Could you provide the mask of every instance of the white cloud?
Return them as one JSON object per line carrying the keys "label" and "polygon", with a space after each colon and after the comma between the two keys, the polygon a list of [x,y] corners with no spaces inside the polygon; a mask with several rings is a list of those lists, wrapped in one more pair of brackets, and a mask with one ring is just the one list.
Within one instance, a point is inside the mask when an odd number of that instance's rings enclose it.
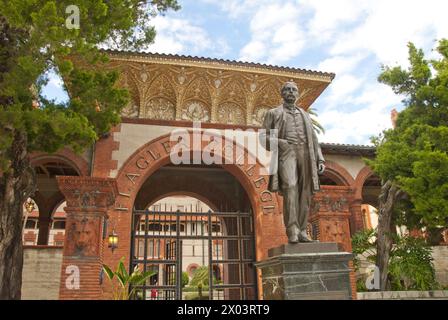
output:
{"label": "white cloud", "polygon": [[208,32],[203,28],[194,24],[190,21],[186,19],[181,19],[164,16],[156,16],[150,23],[155,26],[157,33],[154,44],[150,45],[145,49],[158,53],[195,55],[200,54],[205,51],[210,51],[220,56],[227,53],[229,49],[226,39],[221,38],[216,41],[212,40]]}
{"label": "white cloud", "polygon": [[407,53],[406,45],[410,40],[417,45],[427,49],[432,46],[433,40],[437,37],[447,36],[448,30],[448,19],[446,19],[446,13],[448,9],[445,1],[433,0],[422,1],[396,0],[392,1],[384,0],[370,0],[364,2],[364,8],[367,13],[363,22],[348,30],[341,30],[338,34],[337,40],[332,47],[331,54],[346,54],[352,52],[366,51],[375,55],[380,62],[385,64],[406,63]]}
{"label": "white cloud", "polygon": [[336,73],[338,75],[342,73],[353,72],[357,66],[362,60],[366,58],[366,55],[358,53],[358,54],[343,56],[345,55],[338,55],[332,56],[326,59],[319,63],[317,70]]}
{"label": "white cloud", "polygon": [[391,89],[384,85],[377,83],[365,85],[359,92],[361,93],[355,98],[352,98],[351,104],[359,106],[358,110],[352,110],[352,108],[331,108],[330,105],[319,113],[319,120],[326,130],[326,134],[320,137],[320,141],[326,142],[341,143],[368,144],[371,136],[377,135],[387,128],[391,128],[391,124],[390,111],[398,105],[400,105],[401,98],[393,93]]}
{"label": "white cloud", "polygon": [[[441,0],[284,0],[201,0],[201,2],[216,5],[219,10],[228,16],[230,23],[236,22],[240,25],[248,24],[249,35],[241,47],[232,49],[238,51],[240,60],[301,67],[309,66],[313,69],[336,73],[336,77],[322,98],[318,99],[315,106],[319,109],[319,119],[327,129],[327,134],[323,137],[323,141],[346,143],[368,143],[370,137],[391,126],[390,113],[391,108],[400,108],[402,98],[395,95],[389,87],[377,83],[376,77],[380,71],[380,64],[393,65],[398,64],[407,66],[407,42],[412,41],[431,56],[435,55],[429,51],[435,45],[434,40],[448,37],[448,2]],[[204,30],[185,32],[185,38],[177,34],[185,31],[181,26],[171,31],[165,26],[167,34],[160,39],[160,45],[179,51],[194,49],[200,51],[214,44]],[[246,34],[242,28],[241,36]],[[195,27],[190,23],[184,21],[188,25]]]}
{"label": "white cloud", "polygon": [[332,0],[303,0],[299,2],[305,7],[312,12],[312,17],[308,24],[308,29],[311,36],[318,42],[324,42],[331,41],[338,32],[342,26],[353,23],[359,19],[365,11],[366,0],[357,0],[354,4],[354,0],[340,0],[336,1]]}
{"label": "white cloud", "polygon": [[346,74],[335,79],[332,84],[330,88],[330,95],[324,101],[329,104],[328,108],[337,108],[341,104],[345,104],[353,99],[351,95],[354,95],[363,84],[365,80],[359,77],[354,76],[349,74]]}
{"label": "white cloud", "polygon": [[380,64],[392,65],[399,64],[407,67],[407,44],[410,40],[429,53],[429,49],[433,47],[435,38],[448,37],[448,20],[446,14],[448,7],[446,2],[434,0],[423,1],[385,0],[368,0],[352,2],[348,6],[348,1],[304,0],[302,4],[306,3],[315,10],[310,22],[307,37],[322,35],[319,39],[323,47],[328,48],[326,54],[327,58],[318,65],[319,70],[336,72],[336,78],[330,86],[329,91],[318,104],[323,106],[320,112],[320,121],[327,129],[327,134],[322,137],[322,141],[345,143],[368,143],[370,137],[391,126],[390,110],[394,108],[400,109],[402,97],[398,97],[386,86],[377,83],[376,76],[380,71]]}
{"label": "white cloud", "polygon": [[298,7],[290,2],[285,3],[275,3],[267,5],[261,5],[256,11],[250,22],[251,40],[240,50],[240,60],[248,61],[265,62],[272,64],[284,63],[297,56],[304,47],[305,43],[304,33],[300,25],[300,11]]}

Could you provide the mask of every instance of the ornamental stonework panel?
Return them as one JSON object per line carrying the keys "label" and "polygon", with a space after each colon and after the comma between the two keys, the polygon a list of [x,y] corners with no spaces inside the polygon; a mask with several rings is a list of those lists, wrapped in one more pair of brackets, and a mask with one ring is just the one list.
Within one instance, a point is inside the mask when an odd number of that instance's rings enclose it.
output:
{"label": "ornamental stonework panel", "polygon": [[132,118],[137,118],[139,115],[139,106],[132,101],[122,110],[121,114],[123,117]]}
{"label": "ornamental stonework panel", "polygon": [[268,83],[255,92],[257,96],[255,102],[255,107],[260,106],[268,106],[272,107],[280,105],[282,103],[282,99],[280,91],[281,87],[284,84],[277,81],[278,82],[272,83]]}
{"label": "ornamental stonework panel", "polygon": [[175,103],[176,99],[176,93],[171,81],[170,81],[169,77],[164,74],[160,74],[162,75],[157,75],[153,82],[150,84],[149,89],[145,93],[145,100],[150,100],[156,97],[162,97]]}
{"label": "ornamental stonework panel", "polygon": [[210,120],[210,111],[208,107],[203,103],[200,101],[189,101],[191,102],[186,103],[182,109],[181,112],[181,119],[184,120],[194,121],[209,122]]}
{"label": "ornamental stonework panel", "polygon": [[[284,69],[276,71],[262,66],[240,63],[208,61],[186,59],[184,66],[179,62],[183,57],[162,57],[150,54],[144,55],[137,55],[122,53],[112,54],[112,59],[104,68],[119,70],[121,75],[119,85],[129,89],[133,101],[123,109],[122,115],[127,118],[147,118],[161,120],[178,120],[214,122],[235,125],[249,125],[260,126],[267,110],[282,103],[280,89],[283,83],[290,80],[295,81],[299,86],[301,94],[297,105],[307,109],[315,99],[325,88],[332,79],[332,75],[312,72],[305,70]],[[159,97],[170,101],[162,103]],[[257,72],[259,67],[264,72]],[[128,61],[122,58],[130,57]],[[223,65],[217,69],[217,64]],[[175,110],[173,115],[172,106]]]}
{"label": "ornamental stonework panel", "polygon": [[176,109],[174,103],[164,98],[154,98],[147,102],[147,103],[144,107],[144,118],[163,120],[174,120],[175,118]]}
{"label": "ornamental stonework panel", "polygon": [[182,101],[202,101],[210,105],[212,101],[210,90],[211,85],[207,81],[207,80],[203,75],[191,81],[187,88]]}
{"label": "ornamental stonework panel", "polygon": [[251,124],[255,126],[261,126],[263,122],[265,114],[271,108],[267,107],[257,107],[253,110],[252,117],[252,122]]}
{"label": "ornamental stonework panel", "polygon": [[68,218],[67,233],[64,254],[67,256],[90,257],[98,257],[100,253],[99,249],[101,237],[101,219],[98,215],[97,217],[79,215],[75,215]]}
{"label": "ornamental stonework panel", "polygon": [[[236,105],[245,106],[246,104],[246,96],[248,95],[248,91],[244,89],[244,86],[241,80],[231,80],[222,90],[220,94],[220,101],[234,102]],[[215,84],[217,80],[216,79]]]}
{"label": "ornamental stonework panel", "polygon": [[217,113],[218,122],[221,123],[231,124],[244,125],[246,124],[246,118],[244,109],[235,103],[229,102],[221,104],[218,108]]}

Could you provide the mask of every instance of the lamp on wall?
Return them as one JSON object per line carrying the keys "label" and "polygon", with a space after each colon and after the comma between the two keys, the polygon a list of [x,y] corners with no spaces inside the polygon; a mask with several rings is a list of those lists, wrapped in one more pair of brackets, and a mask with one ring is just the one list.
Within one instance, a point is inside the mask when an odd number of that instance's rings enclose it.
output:
{"label": "lamp on wall", "polygon": [[35,209],[35,205],[33,200],[32,199],[28,199],[25,204],[25,208],[28,213],[32,213]]}
{"label": "lamp on wall", "polygon": [[34,201],[30,198],[25,202],[24,206],[26,211],[22,227],[22,242],[23,240],[24,233],[28,219],[28,216],[36,209],[36,205]]}
{"label": "lamp on wall", "polygon": [[118,239],[119,241],[118,235],[115,231],[115,229],[114,228],[110,234],[109,233],[108,240],[108,247],[111,248],[112,252],[118,247]]}

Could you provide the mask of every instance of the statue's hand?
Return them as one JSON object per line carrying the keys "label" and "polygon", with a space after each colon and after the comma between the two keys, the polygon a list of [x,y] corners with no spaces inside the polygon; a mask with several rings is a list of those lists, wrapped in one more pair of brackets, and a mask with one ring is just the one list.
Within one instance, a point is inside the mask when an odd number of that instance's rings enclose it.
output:
{"label": "statue's hand", "polygon": [[287,140],[283,139],[278,139],[278,145],[280,150],[282,151],[286,150],[289,146],[289,144]]}
{"label": "statue's hand", "polygon": [[319,175],[323,174],[326,168],[323,162],[320,162],[318,166],[318,173]]}

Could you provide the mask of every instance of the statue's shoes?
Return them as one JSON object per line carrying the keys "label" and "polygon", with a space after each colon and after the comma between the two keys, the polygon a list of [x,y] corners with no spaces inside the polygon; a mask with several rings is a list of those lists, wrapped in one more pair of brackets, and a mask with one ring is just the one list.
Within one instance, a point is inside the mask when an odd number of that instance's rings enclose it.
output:
{"label": "statue's shoes", "polygon": [[297,235],[289,237],[288,241],[290,242],[288,243],[294,244],[299,242],[299,237]]}
{"label": "statue's shoes", "polygon": [[304,243],[309,243],[320,242],[317,240],[313,240],[307,237],[308,236],[299,235],[298,238],[299,242]]}

